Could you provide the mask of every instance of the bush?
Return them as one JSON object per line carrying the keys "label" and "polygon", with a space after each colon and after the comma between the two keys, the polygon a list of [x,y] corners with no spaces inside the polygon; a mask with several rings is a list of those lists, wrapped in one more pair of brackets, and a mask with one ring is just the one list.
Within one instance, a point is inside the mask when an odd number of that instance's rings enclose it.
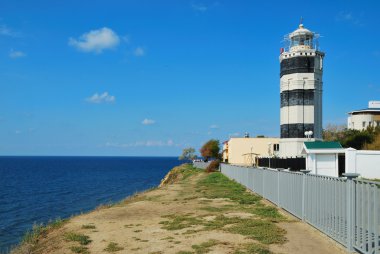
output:
{"label": "bush", "polygon": [[206,169],[206,172],[211,173],[209,172],[214,172],[219,170],[220,162],[219,160],[213,160],[215,161],[211,161],[211,162]]}

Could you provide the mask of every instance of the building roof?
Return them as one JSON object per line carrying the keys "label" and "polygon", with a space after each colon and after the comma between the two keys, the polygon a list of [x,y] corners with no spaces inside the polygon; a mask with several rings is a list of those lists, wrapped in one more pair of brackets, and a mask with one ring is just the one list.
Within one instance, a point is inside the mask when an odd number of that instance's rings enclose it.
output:
{"label": "building roof", "polygon": [[307,149],[339,149],[343,148],[339,142],[331,141],[308,141],[303,143]]}
{"label": "building roof", "polygon": [[365,108],[367,109],[355,110],[348,113],[349,114],[365,113],[378,113],[380,112],[380,108]]}
{"label": "building roof", "polygon": [[339,142],[327,141],[307,141],[309,142],[304,142],[304,145],[302,150],[302,154],[337,154],[344,153],[345,149],[343,148]]}

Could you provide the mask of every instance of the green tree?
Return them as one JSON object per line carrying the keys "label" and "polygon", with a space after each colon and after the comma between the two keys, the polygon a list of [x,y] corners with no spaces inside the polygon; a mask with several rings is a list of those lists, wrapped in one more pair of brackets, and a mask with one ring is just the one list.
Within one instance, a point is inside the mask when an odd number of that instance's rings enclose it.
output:
{"label": "green tree", "polygon": [[219,144],[219,140],[212,139],[208,141],[201,147],[200,152],[202,156],[203,158],[204,156],[205,161],[207,161],[211,158],[219,158],[220,147]]}
{"label": "green tree", "polygon": [[181,155],[179,156],[179,160],[192,160],[196,159],[197,156],[195,154],[195,149],[191,147],[187,147],[189,148],[184,148]]}
{"label": "green tree", "polygon": [[366,147],[374,141],[376,136],[380,134],[380,128],[378,127],[375,128],[370,126],[365,130],[356,130],[344,128],[344,126],[334,125],[328,125],[323,131],[323,139],[327,141],[337,141],[341,143],[343,147],[351,147],[359,150]]}
{"label": "green tree", "polygon": [[376,135],[373,142],[369,144],[365,144],[364,149],[367,150],[380,150],[380,133]]}

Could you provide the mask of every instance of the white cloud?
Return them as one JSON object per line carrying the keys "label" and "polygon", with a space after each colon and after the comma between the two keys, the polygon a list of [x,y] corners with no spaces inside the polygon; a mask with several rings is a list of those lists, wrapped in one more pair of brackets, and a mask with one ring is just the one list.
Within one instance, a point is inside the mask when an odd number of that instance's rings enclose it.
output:
{"label": "white cloud", "polygon": [[22,35],[18,32],[14,31],[7,26],[3,24],[0,24],[0,35],[4,36],[15,37],[19,37]]}
{"label": "white cloud", "polygon": [[219,129],[219,126],[215,124],[212,125],[208,127],[211,129]]}
{"label": "white cloud", "polygon": [[27,55],[23,52],[21,51],[16,51],[12,49],[11,50],[9,54],[9,57],[14,59],[24,57]]}
{"label": "white cloud", "polygon": [[138,141],[137,141],[133,143],[120,143],[108,142],[104,145],[107,147],[121,148],[140,147],[168,147],[177,146],[174,142],[173,140],[169,139],[166,141],[158,140]]}
{"label": "white cloud", "polygon": [[22,131],[20,130],[15,130],[15,134],[18,135],[22,133]]}
{"label": "white cloud", "polygon": [[140,57],[140,56],[144,56],[145,55],[145,51],[144,48],[140,47],[137,47],[134,51],[134,55]]}
{"label": "white cloud", "polygon": [[81,51],[88,52],[102,53],[106,49],[110,49],[114,48],[119,45],[120,39],[118,35],[112,30],[106,27],[96,30],[91,30],[90,32],[82,34],[78,39],[70,38],[69,41],[69,45],[74,47]]}
{"label": "white cloud", "polygon": [[194,4],[196,3],[191,4],[192,9],[198,12],[202,12],[203,13],[211,9],[212,8],[219,6],[221,4],[218,2],[214,2],[214,3],[206,5],[207,4],[200,3]]}
{"label": "white cloud", "polygon": [[349,21],[353,19],[353,16],[351,12],[345,11],[340,11],[337,16],[336,19],[339,21]]}
{"label": "white cloud", "polygon": [[344,22],[348,22],[358,26],[361,26],[362,24],[362,22],[351,13],[353,12],[347,11],[341,11],[337,14],[336,19],[337,21]]}
{"label": "white cloud", "polygon": [[116,99],[115,96],[112,96],[107,93],[109,92],[103,92],[105,93],[101,94],[96,93],[90,97],[85,99],[87,100],[86,101],[90,103],[97,103],[95,104],[104,103],[111,103],[115,102]]}
{"label": "white cloud", "polygon": [[206,5],[202,4],[193,4],[191,5],[194,10],[201,12],[205,12],[209,9],[208,8]]}
{"label": "white cloud", "polygon": [[145,118],[142,122],[143,125],[150,125],[155,124],[155,120]]}

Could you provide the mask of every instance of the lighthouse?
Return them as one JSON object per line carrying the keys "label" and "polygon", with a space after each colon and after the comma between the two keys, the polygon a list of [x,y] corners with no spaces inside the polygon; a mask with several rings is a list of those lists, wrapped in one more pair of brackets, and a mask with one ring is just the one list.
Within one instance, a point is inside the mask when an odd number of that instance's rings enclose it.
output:
{"label": "lighthouse", "polygon": [[324,53],[318,49],[318,39],[319,35],[307,29],[301,23],[298,28],[293,32],[285,36],[285,40],[286,44],[285,48],[281,48],[281,52],[279,57],[280,63],[280,127],[281,131],[280,140],[280,156],[285,157],[289,157],[300,156],[304,142],[310,140],[322,140],[322,91],[323,83],[322,81]]}

